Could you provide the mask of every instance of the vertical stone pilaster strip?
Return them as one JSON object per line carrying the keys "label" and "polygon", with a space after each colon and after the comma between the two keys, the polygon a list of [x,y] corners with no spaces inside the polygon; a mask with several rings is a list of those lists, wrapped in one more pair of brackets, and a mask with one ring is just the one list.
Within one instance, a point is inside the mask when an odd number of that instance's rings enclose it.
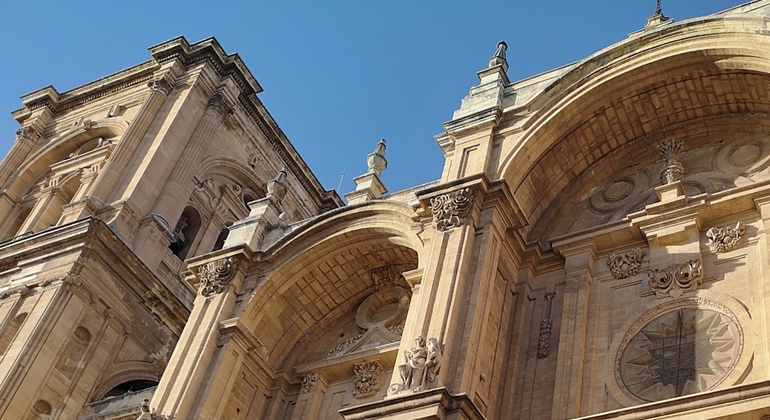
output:
{"label": "vertical stone pilaster strip", "polygon": [[16,131],[16,138],[14,143],[10,150],[0,165],[0,187],[6,187],[9,183],[11,179],[11,175],[17,170],[37,141],[41,136],[33,127],[24,127]]}
{"label": "vertical stone pilaster strip", "polygon": [[110,201],[114,193],[113,189],[117,183],[119,178],[124,172],[163,103],[173,88],[173,84],[162,77],[148,83],[151,92],[117,146],[114,152],[97,178],[90,195],[106,203]]}
{"label": "vertical stone pilaster strip", "polygon": [[233,111],[221,92],[216,92],[210,98],[201,120],[196,127],[188,143],[173,169],[166,183],[153,208],[153,212],[162,216],[173,225],[176,219],[184,208],[179,208],[181,203],[185,203],[193,186],[191,181],[198,164],[207,150],[212,136],[226,115]]}

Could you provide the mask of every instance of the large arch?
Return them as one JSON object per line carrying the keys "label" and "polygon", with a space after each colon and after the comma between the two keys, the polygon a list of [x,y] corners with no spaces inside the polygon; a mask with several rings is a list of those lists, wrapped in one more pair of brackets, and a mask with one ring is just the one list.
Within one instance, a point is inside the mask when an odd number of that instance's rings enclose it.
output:
{"label": "large arch", "polygon": [[596,163],[623,149],[634,148],[638,153],[627,155],[634,159],[656,159],[655,152],[660,141],[678,136],[684,137],[687,150],[687,137],[710,124],[726,126],[746,117],[764,119],[770,112],[770,38],[756,31],[764,26],[764,19],[755,20],[757,27],[746,26],[738,28],[721,18],[677,24],[623,41],[598,53],[576,66],[531,102],[530,109],[536,110],[525,127],[525,133],[502,158],[497,176],[508,182],[529,225],[523,233],[531,241],[549,239],[536,236],[538,221],[558,210],[554,210],[566,195],[590,193],[597,186],[587,180],[598,171],[606,177],[623,170],[628,160],[618,159],[597,170]]}
{"label": "large arch", "polygon": [[372,270],[388,266],[400,272],[414,269],[424,263],[421,255],[425,252],[421,241],[412,230],[412,209],[404,203],[370,202],[362,205],[350,207],[331,212],[309,222],[273,246],[268,252],[263,273],[267,279],[257,287],[241,316],[243,323],[253,331],[280,333],[260,335],[275,370],[289,369],[296,360],[297,352],[312,341],[340,316],[354,308],[376,289],[369,274]]}

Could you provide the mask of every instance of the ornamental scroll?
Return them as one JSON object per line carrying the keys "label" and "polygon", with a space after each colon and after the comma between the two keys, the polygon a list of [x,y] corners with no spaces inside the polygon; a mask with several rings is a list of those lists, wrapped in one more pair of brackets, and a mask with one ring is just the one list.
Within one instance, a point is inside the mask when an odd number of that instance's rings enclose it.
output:
{"label": "ornamental scroll", "polygon": [[444,231],[461,226],[464,222],[467,215],[471,207],[471,199],[472,193],[470,189],[466,187],[452,192],[440,195],[430,199],[432,210],[433,219],[437,230]]}
{"label": "ornamental scroll", "polygon": [[719,252],[726,252],[735,248],[741,241],[745,232],[745,224],[742,222],[738,222],[734,227],[730,226],[714,227],[707,230],[706,235],[709,240],[709,244],[712,250]]}
{"label": "ornamental scroll", "polygon": [[206,297],[210,297],[216,294],[222,293],[226,288],[235,273],[235,260],[231,257],[209,262],[197,268],[197,273],[200,280],[200,291],[202,296]]}
{"label": "ornamental scroll", "polygon": [[679,264],[674,264],[662,269],[656,269],[648,273],[650,286],[658,298],[672,297],[676,298],[682,295],[682,293],[695,290],[701,283],[703,278],[703,274],[700,259],[695,259]]}

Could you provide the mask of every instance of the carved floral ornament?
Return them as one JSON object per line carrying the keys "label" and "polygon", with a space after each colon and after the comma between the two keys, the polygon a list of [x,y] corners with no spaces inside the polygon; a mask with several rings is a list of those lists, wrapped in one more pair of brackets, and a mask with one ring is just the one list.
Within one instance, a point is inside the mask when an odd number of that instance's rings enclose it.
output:
{"label": "carved floral ornament", "polygon": [[302,393],[310,393],[313,389],[317,383],[319,376],[317,373],[310,373],[302,377],[301,383],[302,387]]}
{"label": "carved floral ornament", "polygon": [[433,220],[438,231],[446,231],[461,226],[469,212],[471,207],[471,203],[472,191],[467,187],[452,192],[440,195],[430,199],[432,210]]}
{"label": "carved floral ornament", "polygon": [[611,272],[616,279],[623,279],[637,274],[641,266],[643,254],[641,248],[636,248],[624,253],[610,254],[607,258],[607,264]]}
{"label": "carved floral ornament", "polygon": [[376,361],[359,363],[354,366],[354,396],[358,398],[363,398],[374,395],[379,391],[379,381],[383,370],[382,365],[377,359]]}
{"label": "carved floral ornament", "polygon": [[677,298],[686,292],[695,290],[701,283],[703,278],[703,274],[700,259],[694,259],[684,263],[674,264],[662,269],[656,269],[648,273],[650,286],[658,298],[672,297]]}
{"label": "carved floral ornament", "polygon": [[206,297],[210,297],[216,294],[222,293],[226,288],[236,272],[235,267],[235,260],[231,257],[226,258],[210,262],[197,267],[197,273],[200,280],[200,291],[202,296]]}
{"label": "carved floral ornament", "polygon": [[741,241],[745,232],[745,225],[743,222],[739,222],[734,226],[712,227],[706,231],[706,236],[709,241],[709,245],[711,249],[717,252],[726,252],[735,248]]}

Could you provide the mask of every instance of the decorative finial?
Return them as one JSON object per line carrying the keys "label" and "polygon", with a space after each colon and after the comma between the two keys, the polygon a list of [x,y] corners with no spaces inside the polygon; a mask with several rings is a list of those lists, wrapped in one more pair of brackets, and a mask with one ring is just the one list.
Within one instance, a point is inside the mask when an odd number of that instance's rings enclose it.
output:
{"label": "decorative finial", "polygon": [[381,139],[378,143],[373,153],[367,155],[367,159],[368,173],[373,173],[379,176],[383,170],[387,168],[387,161],[385,157],[385,153],[386,143],[385,139]]}
{"label": "decorative finial", "polygon": [[681,180],[684,168],[680,161],[678,154],[680,153],[682,145],[682,139],[664,140],[660,145],[660,156],[666,160],[666,163],[661,172],[661,181],[665,184],[670,184],[675,182]]}
{"label": "decorative finial", "polygon": [[645,28],[646,29],[653,27],[665,22],[671,21],[671,18],[667,17],[668,16],[663,15],[662,11],[661,0],[656,0],[656,8],[654,13],[647,21]]}
{"label": "decorative finial", "polygon": [[507,71],[508,67],[506,56],[507,44],[502,40],[498,42],[496,51],[493,55],[489,60],[488,65],[488,69],[499,65],[503,67],[503,71]]}
{"label": "decorative finial", "polygon": [[281,169],[275,178],[267,183],[268,196],[275,198],[279,203],[285,195],[287,189],[285,183],[287,176],[285,169]]}

